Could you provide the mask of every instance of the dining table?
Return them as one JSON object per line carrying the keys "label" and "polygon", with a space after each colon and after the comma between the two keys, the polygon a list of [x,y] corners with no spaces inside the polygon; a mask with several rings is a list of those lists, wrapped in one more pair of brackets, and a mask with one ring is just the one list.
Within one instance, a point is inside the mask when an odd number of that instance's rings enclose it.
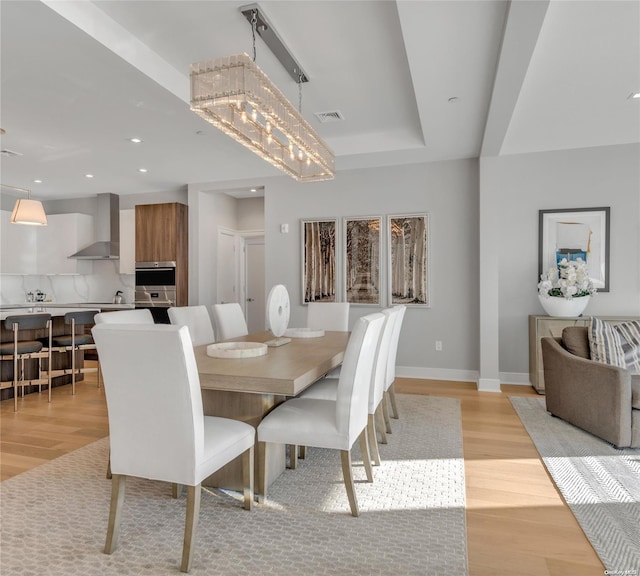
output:
{"label": "dining table", "polygon": [[[196,346],[194,350],[202,394],[204,415],[234,418],[257,427],[264,416],[288,398],[295,396],[342,363],[350,332],[325,331],[323,336],[311,338],[305,337],[280,340],[281,345],[267,347],[267,353],[261,356],[237,358],[223,358],[211,356],[207,353],[208,345]],[[265,487],[261,482],[264,457],[269,460],[269,475],[265,480],[268,487],[285,469],[285,447],[281,445],[268,445],[263,453],[258,449],[256,435],[255,462],[255,480],[256,492],[263,493]],[[236,459],[205,480],[202,485],[237,490],[242,490],[242,471],[240,459]],[[250,334],[222,342],[244,342],[267,343],[279,340],[269,330]]]}

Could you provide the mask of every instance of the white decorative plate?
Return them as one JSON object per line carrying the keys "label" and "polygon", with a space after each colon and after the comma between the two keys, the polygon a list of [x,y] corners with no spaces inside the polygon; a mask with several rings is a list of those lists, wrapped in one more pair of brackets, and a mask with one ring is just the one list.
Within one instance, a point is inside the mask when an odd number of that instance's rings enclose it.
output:
{"label": "white decorative plate", "polygon": [[318,330],[307,328],[292,328],[286,330],[284,334],[285,336],[295,338],[316,338],[325,336],[325,331],[320,329]]}
{"label": "white decorative plate", "polygon": [[284,285],[279,284],[272,287],[269,294],[267,302],[267,315],[271,332],[277,337],[282,336],[285,332],[288,325],[290,313],[290,302],[288,292]]}
{"label": "white decorative plate", "polygon": [[266,355],[268,351],[267,345],[263,343],[253,342],[222,342],[212,344],[207,346],[207,355],[212,357],[221,358],[248,358]]}

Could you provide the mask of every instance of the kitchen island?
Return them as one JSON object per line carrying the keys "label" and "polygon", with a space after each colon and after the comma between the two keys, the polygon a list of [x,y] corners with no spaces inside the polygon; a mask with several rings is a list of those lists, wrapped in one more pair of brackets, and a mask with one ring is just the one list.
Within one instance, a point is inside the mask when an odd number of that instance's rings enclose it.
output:
{"label": "kitchen island", "polygon": [[[93,309],[98,310],[133,309],[134,305],[121,304],[117,305],[102,303],[56,304],[48,302],[31,303],[0,306],[0,337],[3,342],[11,342],[13,338],[12,331],[4,326],[4,320],[9,316],[45,313],[52,316],[52,335],[57,336],[68,332],[70,327],[64,323],[64,317],[66,313]],[[71,351],[64,353],[52,352],[52,371],[71,369]],[[0,367],[1,380],[4,385],[13,379],[13,360],[2,360]],[[21,333],[21,339],[36,339],[47,337],[45,330],[26,330]],[[37,370],[37,360],[26,360],[25,365],[26,379],[30,379]],[[65,374],[51,378],[53,387],[71,383],[71,374]],[[0,391],[0,400],[13,398],[13,389],[8,387]],[[76,364],[79,369],[84,366],[84,352],[79,350],[76,354]],[[25,386],[25,395],[38,390],[38,386]],[[92,325],[76,327],[77,333],[82,333],[91,328]],[[76,381],[81,381],[83,377],[82,373],[76,376]],[[46,367],[46,359],[44,363]]]}

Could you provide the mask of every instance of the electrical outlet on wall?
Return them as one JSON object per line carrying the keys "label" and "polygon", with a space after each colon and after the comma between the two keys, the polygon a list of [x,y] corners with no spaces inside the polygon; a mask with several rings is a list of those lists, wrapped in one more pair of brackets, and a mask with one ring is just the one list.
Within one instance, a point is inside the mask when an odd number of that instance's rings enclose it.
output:
{"label": "electrical outlet on wall", "polygon": [[435,343],[435,347],[436,351],[442,351],[442,341],[438,340],[436,340]]}

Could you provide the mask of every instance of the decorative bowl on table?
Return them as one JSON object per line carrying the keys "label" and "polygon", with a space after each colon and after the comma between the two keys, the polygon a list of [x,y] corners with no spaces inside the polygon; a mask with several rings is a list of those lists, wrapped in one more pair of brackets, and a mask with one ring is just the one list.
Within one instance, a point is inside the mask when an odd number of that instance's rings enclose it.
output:
{"label": "decorative bowl on table", "polygon": [[222,342],[207,345],[207,355],[211,357],[220,358],[251,358],[266,355],[268,351],[267,344],[256,342]]}
{"label": "decorative bowl on table", "polygon": [[325,336],[325,331],[321,329],[301,328],[292,328],[285,330],[284,335],[288,337],[295,338],[316,338]]}

